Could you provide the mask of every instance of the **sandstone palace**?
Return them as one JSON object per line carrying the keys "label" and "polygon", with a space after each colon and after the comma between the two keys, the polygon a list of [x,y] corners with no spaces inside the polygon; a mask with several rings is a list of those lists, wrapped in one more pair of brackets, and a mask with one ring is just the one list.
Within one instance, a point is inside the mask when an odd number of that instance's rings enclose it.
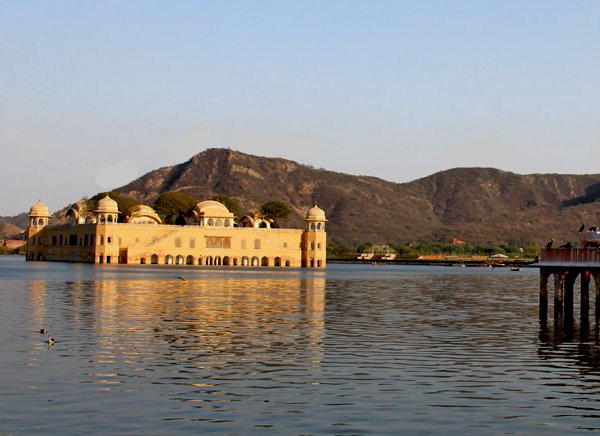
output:
{"label": "sandstone palace", "polygon": [[87,211],[78,202],[66,211],[67,224],[51,225],[48,207],[39,201],[30,208],[27,236],[27,261],[48,261],[81,262],[103,264],[144,264],[255,267],[293,267],[324,268],[326,264],[326,220],[324,211],[315,205],[307,211],[304,229],[292,229],[274,228],[259,218],[248,216],[241,218],[238,224],[234,224],[234,215],[222,203],[211,200],[199,202],[193,210],[193,218],[183,224],[173,225],[162,224],[161,219],[151,207],[142,205],[136,206],[130,210],[125,222],[118,222],[120,213],[117,203],[107,195],[99,201],[95,210]]}

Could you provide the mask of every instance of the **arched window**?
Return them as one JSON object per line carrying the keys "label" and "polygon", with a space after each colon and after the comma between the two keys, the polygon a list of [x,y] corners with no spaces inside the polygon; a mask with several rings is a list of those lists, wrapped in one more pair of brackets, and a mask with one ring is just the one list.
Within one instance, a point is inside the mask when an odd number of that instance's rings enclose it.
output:
{"label": "arched window", "polygon": [[216,266],[220,266],[221,264],[221,260],[220,256],[216,256],[214,259],[214,265]]}
{"label": "arched window", "polygon": [[222,227],[221,226],[223,225],[221,217],[220,219],[219,217],[216,221],[216,226]]}
{"label": "arched window", "polygon": [[243,256],[241,261],[241,265],[244,266],[248,266],[249,264],[249,258],[247,256]]}
{"label": "arched window", "polygon": [[214,265],[213,264],[213,260],[212,256],[207,256],[205,265],[210,266]]}
{"label": "arched window", "polygon": [[274,266],[277,267],[281,267],[281,258],[279,257],[275,257],[274,262]]}
{"label": "arched window", "polygon": [[189,265],[193,265],[194,263],[194,257],[192,255],[188,255],[190,256],[187,256],[186,260],[186,264]]}
{"label": "arched window", "polygon": [[230,264],[230,258],[228,256],[224,256],[223,259],[223,265],[225,266],[229,266]]}
{"label": "arched window", "polygon": [[322,267],[322,260],[318,259],[320,260],[317,260],[317,267],[320,267],[318,268]]}
{"label": "arched window", "polygon": [[321,223],[317,223],[317,225],[316,229],[319,231],[321,230],[322,226],[322,224]]}
{"label": "arched window", "polygon": [[182,255],[178,255],[176,258],[176,262],[174,262],[178,265],[183,265],[184,263],[184,257]]}
{"label": "arched window", "polygon": [[289,260],[286,260],[285,262],[285,266],[287,267],[291,267],[289,266],[291,265]]}
{"label": "arched window", "polygon": [[165,264],[169,265],[173,264],[173,256],[171,255],[167,255],[165,258]]}
{"label": "arched window", "polygon": [[113,223],[111,222],[113,222],[113,218],[112,215],[108,215],[107,218],[107,222]]}
{"label": "arched window", "polygon": [[254,256],[253,258],[252,256],[251,262],[251,266],[255,267],[259,266],[259,261],[258,257]]}
{"label": "arched window", "polygon": [[209,218],[208,221],[208,226],[214,226],[214,222],[213,218]]}

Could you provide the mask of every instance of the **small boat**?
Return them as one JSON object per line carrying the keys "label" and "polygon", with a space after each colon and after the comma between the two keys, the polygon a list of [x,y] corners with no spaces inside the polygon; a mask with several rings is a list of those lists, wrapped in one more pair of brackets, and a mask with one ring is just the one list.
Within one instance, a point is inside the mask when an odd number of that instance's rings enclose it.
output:
{"label": "small boat", "polygon": [[522,271],[522,269],[523,268],[514,266],[509,269],[512,271]]}

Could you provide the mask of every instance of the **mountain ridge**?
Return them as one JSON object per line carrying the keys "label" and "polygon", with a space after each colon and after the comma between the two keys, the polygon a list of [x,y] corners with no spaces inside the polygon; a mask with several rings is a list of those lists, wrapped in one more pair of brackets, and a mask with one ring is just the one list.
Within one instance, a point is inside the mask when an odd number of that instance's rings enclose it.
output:
{"label": "mountain ridge", "polygon": [[327,213],[329,240],[339,244],[353,245],[363,242],[404,244],[413,241],[438,241],[455,237],[475,243],[501,243],[511,240],[532,240],[540,244],[553,237],[558,241],[575,240],[580,223],[596,224],[600,216],[600,174],[520,174],[489,167],[467,167],[447,169],[409,182],[397,183],[366,175],[352,175],[313,167],[290,160],[256,156],[229,149],[209,148],[176,165],[157,168],[114,190],[144,203],[150,203],[163,192],[172,191],[184,192],[200,200],[219,194],[225,194],[237,200],[243,210],[249,210],[271,200],[281,200],[289,204],[294,213],[284,225],[294,227],[302,226],[306,209],[316,202]]}

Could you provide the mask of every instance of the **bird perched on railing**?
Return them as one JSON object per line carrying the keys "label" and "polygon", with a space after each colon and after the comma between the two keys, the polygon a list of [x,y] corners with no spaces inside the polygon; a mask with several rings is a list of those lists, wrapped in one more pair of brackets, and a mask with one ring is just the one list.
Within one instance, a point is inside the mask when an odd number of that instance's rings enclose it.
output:
{"label": "bird perched on railing", "polygon": [[551,248],[554,242],[554,241],[553,237],[546,245],[545,248]]}

